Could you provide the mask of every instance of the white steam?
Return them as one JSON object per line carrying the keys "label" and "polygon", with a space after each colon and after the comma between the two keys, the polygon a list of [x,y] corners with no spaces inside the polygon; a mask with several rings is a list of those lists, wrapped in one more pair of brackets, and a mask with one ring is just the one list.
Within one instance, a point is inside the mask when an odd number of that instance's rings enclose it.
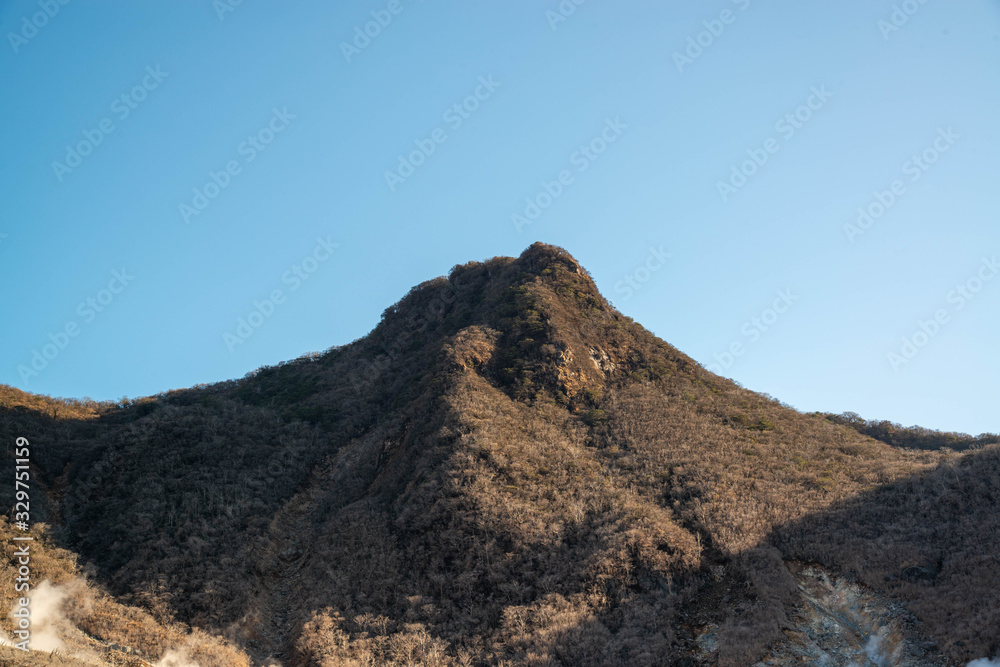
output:
{"label": "white steam", "polygon": [[1000,659],[996,660],[990,660],[986,658],[982,658],[968,663],[967,667],[1000,667]]}
{"label": "white steam", "polygon": [[864,650],[869,661],[879,667],[889,667],[898,663],[899,653],[899,647],[894,648],[891,642],[884,642],[883,630],[877,634],[871,635]]}
{"label": "white steam", "polygon": [[[80,640],[83,636],[66,615],[64,609],[68,600],[70,608],[79,607],[89,608],[92,602],[91,594],[83,580],[78,578],[61,585],[55,585],[46,579],[29,592],[30,636],[28,648],[35,651],[58,651],[83,659],[99,659],[93,651],[81,644]],[[190,637],[185,645],[167,650],[153,667],[201,667],[198,663],[190,657],[189,650],[191,643]],[[13,639],[0,630],[0,646],[14,646],[20,639]],[[16,599],[11,614],[16,626],[19,619],[13,612],[19,608]]]}
{"label": "white steam", "polygon": [[[30,601],[30,636],[28,647],[33,650],[42,651],[64,650],[65,645],[63,639],[73,627],[63,612],[63,604],[70,595],[77,582],[62,586],[54,585],[46,579],[28,594]],[[0,638],[0,644],[12,645],[16,642],[3,634]],[[11,610],[11,617],[16,621],[20,620],[12,614],[17,607]]]}
{"label": "white steam", "polygon": [[[91,603],[90,593],[83,579],[73,578],[63,584],[53,584],[48,580],[44,580],[27,594],[30,626],[27,648],[34,651],[59,651],[83,660],[92,660],[98,656],[80,642],[81,633],[66,615],[65,607],[89,608]],[[15,639],[0,633],[0,644],[16,646],[22,642],[23,638],[15,633]],[[15,619],[15,628],[20,625],[21,617],[15,617],[14,612],[21,609],[16,599],[11,612],[11,618]]]}
{"label": "white steam", "polygon": [[197,663],[189,658],[186,649],[183,648],[179,650],[169,649],[155,665],[154,667],[200,667]]}
{"label": "white steam", "polygon": [[63,650],[64,646],[63,638],[72,626],[63,614],[63,604],[68,595],[64,588],[52,584],[46,579],[30,593],[31,627],[31,636],[29,646],[32,650],[45,651]]}

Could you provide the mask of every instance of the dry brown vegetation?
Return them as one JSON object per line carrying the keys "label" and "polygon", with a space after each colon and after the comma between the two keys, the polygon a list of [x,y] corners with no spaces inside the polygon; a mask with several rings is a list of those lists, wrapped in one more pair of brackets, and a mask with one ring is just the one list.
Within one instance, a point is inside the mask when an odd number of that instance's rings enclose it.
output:
{"label": "dry brown vegetation", "polygon": [[[719,665],[750,665],[783,636],[797,587],[784,562],[791,558],[817,563],[905,601],[948,661],[956,663],[997,653],[1000,447],[988,444],[962,453],[893,447],[819,415],[805,415],[712,374],[610,307],[582,268],[561,249],[535,244],[518,259],[502,258],[462,266],[411,291],[369,336],[343,347],[252,373],[242,380],[168,393],[142,401],[59,408],[47,399],[0,393],[2,437],[29,436],[35,448],[52,543],[76,555],[114,599],[143,611],[115,611],[124,619],[141,612],[149,628],[199,629],[243,648],[257,663],[273,656],[290,665],[673,665],[689,654],[698,626],[719,625]],[[103,637],[120,636],[125,620],[80,621]],[[137,635],[131,641],[152,655],[170,641]]]}
{"label": "dry brown vegetation", "polygon": [[[158,619],[146,609],[122,604],[107,594],[103,587],[89,578],[74,554],[54,545],[47,525],[37,523],[28,534],[36,540],[30,544],[30,562],[32,583],[37,588],[41,582],[48,582],[58,588],[65,597],[57,618],[39,619],[36,612],[32,617],[34,631],[43,622],[64,644],[51,653],[24,652],[10,647],[0,647],[0,665],[76,665],[75,656],[90,660],[100,659],[108,664],[124,667],[141,667],[157,660],[171,650],[183,650],[202,667],[247,667],[247,657],[232,643],[178,623]],[[17,558],[14,553],[20,545],[12,540],[13,535],[24,535],[0,516],[0,577],[4,584],[0,589],[0,609],[14,609],[14,598],[22,595],[14,591]],[[0,620],[0,630],[13,638],[14,627],[10,618],[5,617]]]}
{"label": "dry brown vegetation", "polygon": [[847,425],[860,433],[894,446],[915,449],[944,449],[965,450],[1000,443],[1000,435],[992,433],[984,433],[974,437],[963,433],[937,431],[917,426],[906,427],[887,420],[865,420],[855,413],[847,412],[839,415],[823,414],[825,418],[834,423]]}

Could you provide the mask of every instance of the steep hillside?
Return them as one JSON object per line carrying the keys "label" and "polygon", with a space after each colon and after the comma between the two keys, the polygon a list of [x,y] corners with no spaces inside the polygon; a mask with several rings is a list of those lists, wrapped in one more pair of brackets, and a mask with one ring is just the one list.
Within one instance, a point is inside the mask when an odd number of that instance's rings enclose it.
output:
{"label": "steep hillside", "polygon": [[[69,577],[148,630],[123,638],[125,626],[75,613],[73,624],[98,642],[126,646],[153,661],[182,644],[205,666],[278,660],[285,665],[752,665],[802,640],[811,610],[833,608],[806,577],[810,565],[841,579],[856,598],[900,606],[885,618],[901,648],[893,664],[958,664],[1000,652],[999,525],[1000,446],[978,446],[961,453],[897,448],[818,415],[804,415],[709,372],[611,307],[576,261],[561,249],[536,243],[519,257],[468,263],[411,290],[368,336],[351,344],[256,372],[246,378],[121,404],[66,404],[9,390],[0,395],[0,426],[5,443],[22,434],[32,440],[48,548]],[[849,655],[810,635],[820,654]],[[837,637],[867,635],[849,628]]]}

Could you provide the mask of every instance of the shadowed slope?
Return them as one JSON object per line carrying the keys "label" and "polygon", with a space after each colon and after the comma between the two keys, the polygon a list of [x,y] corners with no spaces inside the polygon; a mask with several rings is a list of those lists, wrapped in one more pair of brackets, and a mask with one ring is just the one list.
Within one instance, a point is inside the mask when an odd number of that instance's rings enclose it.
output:
{"label": "shadowed slope", "polygon": [[[174,392],[101,412],[87,423],[55,419],[40,448],[52,450],[37,471],[47,488],[58,488],[56,537],[79,554],[119,599],[230,638],[257,659],[274,656],[293,664],[470,664],[659,665],[689,656],[701,626],[720,625],[718,665],[750,665],[782,634],[797,600],[795,583],[781,559],[820,553],[835,567],[855,568],[820,539],[827,525],[833,537],[844,527],[840,509],[884,486],[931,472],[940,462],[939,454],[896,449],[817,416],[805,415],[710,373],[612,308],[577,262],[561,249],[536,243],[519,257],[463,265],[410,291],[369,335],[346,346],[254,372],[242,380]],[[866,530],[893,534],[893,548],[908,549],[902,515],[885,515]],[[986,654],[992,640],[973,629],[948,655]],[[943,632],[909,589],[899,589],[918,603],[913,610],[933,633]],[[947,514],[934,514],[941,535],[947,531]]]}

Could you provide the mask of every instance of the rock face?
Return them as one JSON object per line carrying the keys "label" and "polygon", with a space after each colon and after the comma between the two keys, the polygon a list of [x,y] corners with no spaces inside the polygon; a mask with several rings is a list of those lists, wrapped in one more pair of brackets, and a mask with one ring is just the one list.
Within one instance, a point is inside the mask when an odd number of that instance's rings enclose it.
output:
{"label": "rock face", "polygon": [[915,619],[901,604],[855,583],[832,575],[820,567],[789,563],[789,567],[795,574],[801,599],[790,616],[790,625],[785,631],[787,639],[777,643],[771,650],[770,655],[759,662],[758,667],[789,667],[806,664],[834,667],[864,666],[883,667],[942,667],[946,664],[934,650],[934,646],[915,631]]}
{"label": "rock face", "polygon": [[[39,518],[37,575],[60,585],[80,577],[90,593],[71,596],[66,618],[98,643],[131,647],[152,663],[182,651],[201,667],[279,663],[286,665],[710,665],[861,664],[959,664],[996,652],[1000,607],[996,554],[1000,553],[1000,447],[990,446],[965,452],[900,450],[717,377],[613,308],[576,261],[562,249],[536,243],[519,257],[472,262],[414,288],[362,340],[223,382],[112,405],[61,402],[0,387],[2,437],[31,437]],[[11,553],[0,559],[0,603],[14,597]],[[115,660],[139,660],[138,653],[113,652]],[[14,475],[7,452],[0,475]],[[0,544],[12,544],[4,521]]]}

